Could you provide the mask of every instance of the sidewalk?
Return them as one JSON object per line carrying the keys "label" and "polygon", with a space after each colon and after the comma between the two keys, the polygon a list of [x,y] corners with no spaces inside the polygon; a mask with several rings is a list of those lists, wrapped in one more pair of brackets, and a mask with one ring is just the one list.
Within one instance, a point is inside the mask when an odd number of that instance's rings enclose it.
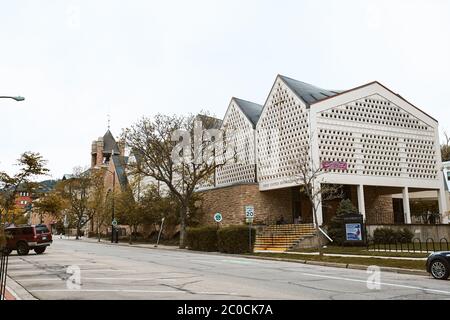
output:
{"label": "sidewalk", "polygon": [[[89,238],[83,237],[78,240],[79,241],[83,241],[93,243],[101,244],[105,245],[118,246],[133,247],[149,249],[155,249],[174,250],[178,250],[182,251],[184,249],[180,249],[178,246],[158,245],[156,248],[155,244],[141,243],[134,243],[130,245],[129,243],[125,242],[113,243],[112,244],[110,240],[101,239],[100,243],[97,238]],[[67,237],[63,236],[61,239],[59,236],[53,236],[53,239],[58,238],[56,239],[69,240],[74,240],[77,238],[75,237]]]}

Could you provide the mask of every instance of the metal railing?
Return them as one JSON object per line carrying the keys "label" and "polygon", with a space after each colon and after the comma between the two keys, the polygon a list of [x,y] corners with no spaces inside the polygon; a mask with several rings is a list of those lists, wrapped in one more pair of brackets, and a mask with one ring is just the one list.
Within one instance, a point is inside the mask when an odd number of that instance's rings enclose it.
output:
{"label": "metal railing", "polygon": [[367,241],[367,250],[370,251],[386,252],[423,253],[427,253],[439,251],[450,251],[449,241],[445,238],[442,238],[438,241],[429,237],[425,242],[418,238],[408,239],[402,238],[400,239],[393,239],[389,241],[377,241],[373,240]]}
{"label": "metal railing", "polygon": [[6,283],[8,267],[9,253],[5,246],[4,248],[0,248],[0,300],[6,300],[5,296],[6,290]]}

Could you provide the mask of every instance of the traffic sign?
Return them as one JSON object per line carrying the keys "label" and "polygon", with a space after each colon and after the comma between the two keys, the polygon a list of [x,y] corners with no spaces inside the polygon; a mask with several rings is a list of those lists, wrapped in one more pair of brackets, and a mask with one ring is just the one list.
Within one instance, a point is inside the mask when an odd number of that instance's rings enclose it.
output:
{"label": "traffic sign", "polygon": [[215,222],[219,223],[222,222],[223,218],[221,213],[216,213],[214,216],[214,218]]}
{"label": "traffic sign", "polygon": [[253,206],[245,206],[246,219],[247,218],[254,218],[255,215],[254,208]]}
{"label": "traffic sign", "polygon": [[112,222],[112,224],[115,228],[118,224],[118,223],[116,219],[115,218]]}

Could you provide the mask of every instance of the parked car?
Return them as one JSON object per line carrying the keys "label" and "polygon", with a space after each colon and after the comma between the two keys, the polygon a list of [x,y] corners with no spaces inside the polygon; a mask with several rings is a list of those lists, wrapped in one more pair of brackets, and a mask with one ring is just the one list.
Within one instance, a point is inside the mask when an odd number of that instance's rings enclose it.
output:
{"label": "parked car", "polygon": [[7,241],[6,246],[6,250],[7,254],[11,253],[15,249],[19,255],[27,255],[30,250],[34,250],[38,254],[43,254],[48,246],[53,242],[51,233],[46,225],[24,225],[18,226],[9,227],[5,229],[5,234]]}
{"label": "parked car", "polygon": [[427,268],[427,272],[431,273],[434,278],[440,280],[447,280],[450,275],[450,252],[448,251],[446,252],[437,252],[433,253],[428,257],[426,266]]}

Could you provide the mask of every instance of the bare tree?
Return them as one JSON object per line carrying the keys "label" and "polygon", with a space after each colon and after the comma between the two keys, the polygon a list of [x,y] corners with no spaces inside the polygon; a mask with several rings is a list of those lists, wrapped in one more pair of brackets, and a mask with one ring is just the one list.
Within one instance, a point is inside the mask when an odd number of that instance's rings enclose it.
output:
{"label": "bare tree", "polygon": [[296,155],[295,160],[291,161],[291,169],[294,174],[288,179],[290,183],[294,183],[300,186],[300,192],[304,193],[309,201],[312,210],[318,243],[318,250],[321,256],[322,254],[322,247],[320,241],[321,232],[318,217],[318,212],[325,202],[337,199],[343,198],[342,185],[325,184],[323,175],[327,172],[326,171],[321,164],[315,162],[311,152],[312,141],[310,141],[309,145],[303,144]]}
{"label": "bare tree", "polygon": [[450,137],[446,131],[443,131],[444,139],[445,139],[443,144],[441,144],[441,149],[442,161],[450,161]]}
{"label": "bare tree", "polygon": [[81,233],[81,230],[88,222],[93,221],[96,216],[102,214],[104,209],[103,192],[104,182],[101,172],[89,170],[84,171],[79,168],[76,168],[72,178],[62,182],[61,189],[61,195],[67,202],[67,211],[70,216],[71,223],[75,224],[77,230],[76,239],[78,240]]}
{"label": "bare tree", "polygon": [[[149,177],[166,185],[170,192],[178,201],[180,208],[179,216],[180,220],[180,249],[185,247],[186,230],[189,217],[189,205],[197,188],[203,184],[212,183],[216,168],[225,164],[225,150],[217,152],[214,151],[223,147],[221,139],[212,138],[212,131],[201,130],[198,126],[198,118],[192,115],[184,116],[170,116],[159,114],[152,118],[143,118],[130,128],[124,131],[123,135],[128,147],[136,153],[139,161],[129,164],[129,170],[133,173]],[[202,119],[202,126],[207,129],[217,128],[217,119],[205,115]]]}

